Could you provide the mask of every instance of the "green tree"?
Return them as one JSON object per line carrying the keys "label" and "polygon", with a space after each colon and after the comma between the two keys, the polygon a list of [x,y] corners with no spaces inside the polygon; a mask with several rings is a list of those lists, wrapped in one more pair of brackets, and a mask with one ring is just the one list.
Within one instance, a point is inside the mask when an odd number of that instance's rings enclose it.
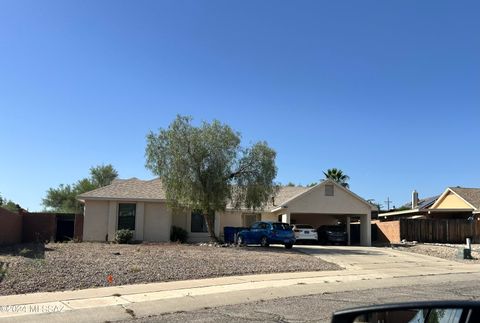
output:
{"label": "green tree", "polygon": [[82,211],[82,205],[76,198],[79,194],[99,188],[110,184],[114,179],[118,177],[118,172],[114,169],[112,165],[108,164],[109,165],[101,165],[90,168],[90,177],[82,179],[73,184],[62,184],[55,188],[50,188],[47,192],[46,196],[42,201],[42,203],[47,210],[55,212],[77,213]]}
{"label": "green tree", "polygon": [[348,189],[349,187],[348,180],[349,182],[350,178],[348,175],[344,174],[342,170],[335,168],[331,168],[324,172],[325,178],[325,179],[329,179],[334,181],[346,188]]}
{"label": "green tree", "polygon": [[101,187],[109,185],[112,181],[118,177],[118,172],[113,168],[114,167],[110,164],[106,165],[101,165],[94,167],[90,167],[91,183],[96,187]]}
{"label": "green tree", "polygon": [[198,127],[192,125],[192,117],[178,116],[167,129],[160,129],[158,133],[150,132],[147,136],[146,159],[146,167],[161,178],[166,191],[167,200],[172,207],[183,207],[201,212],[206,220],[208,231],[212,240],[217,240],[214,231],[214,211],[223,211],[230,201],[234,206],[255,209],[264,205],[277,188],[273,181],[277,173],[275,162],[276,154],[265,142],[259,142],[248,148],[241,148],[240,133],[233,131],[230,127],[215,120],[210,123],[204,122]]}
{"label": "green tree", "polygon": [[21,208],[21,206],[13,201],[8,199],[4,198],[0,195],[0,207],[15,213],[18,213]]}

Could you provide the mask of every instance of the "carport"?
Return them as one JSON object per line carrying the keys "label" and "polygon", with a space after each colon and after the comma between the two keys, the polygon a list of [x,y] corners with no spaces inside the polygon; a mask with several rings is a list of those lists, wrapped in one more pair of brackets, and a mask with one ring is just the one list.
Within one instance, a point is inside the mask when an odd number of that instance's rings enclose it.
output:
{"label": "carport", "polygon": [[360,244],[363,246],[371,246],[371,212],[377,210],[376,207],[344,187],[332,181],[327,180],[296,196],[284,202],[272,211],[283,222],[292,224],[296,223],[309,224],[316,228],[322,225],[334,225],[340,222],[345,224],[347,229],[349,245],[351,242],[351,236],[350,223],[352,219],[360,219]]}

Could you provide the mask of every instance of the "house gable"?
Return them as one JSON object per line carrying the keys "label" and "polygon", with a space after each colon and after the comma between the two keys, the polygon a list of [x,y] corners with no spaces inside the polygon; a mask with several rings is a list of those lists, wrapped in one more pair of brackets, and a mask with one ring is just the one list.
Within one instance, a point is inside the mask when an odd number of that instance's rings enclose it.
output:
{"label": "house gable", "polygon": [[[324,181],[311,189],[303,193],[284,203],[290,213],[313,213],[336,214],[370,214],[370,213],[374,207],[367,202],[350,191],[331,181]],[[332,193],[332,185],[333,187],[333,196]]]}
{"label": "house gable", "polygon": [[449,189],[447,189],[447,190],[434,204],[430,209],[455,209],[470,210],[474,209],[471,205],[458,195]]}

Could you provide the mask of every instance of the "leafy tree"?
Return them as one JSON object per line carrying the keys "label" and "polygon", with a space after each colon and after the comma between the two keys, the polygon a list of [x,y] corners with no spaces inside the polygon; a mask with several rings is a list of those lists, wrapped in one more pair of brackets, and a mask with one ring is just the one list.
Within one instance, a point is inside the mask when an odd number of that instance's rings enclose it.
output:
{"label": "leafy tree", "polygon": [[102,165],[90,168],[91,179],[91,183],[96,187],[101,187],[109,185],[112,181],[118,177],[118,172],[113,168],[114,167],[110,164],[106,165]]}
{"label": "leafy tree", "polygon": [[21,211],[21,206],[11,200],[8,200],[0,195],[0,207],[1,207],[11,212],[18,213],[20,209]]}
{"label": "leafy tree", "polygon": [[347,188],[348,190],[349,186],[348,182],[350,178],[348,175],[344,174],[342,170],[336,168],[332,168],[327,170],[327,172],[324,172],[325,178],[325,179],[329,179],[334,181],[346,188]]}
{"label": "leafy tree", "polygon": [[285,185],[288,187],[295,187],[296,185],[292,182],[290,182]]}
{"label": "leafy tree", "polygon": [[81,206],[76,199],[76,189],[75,184],[69,185],[60,184],[58,188],[52,188],[48,189],[46,197],[42,200],[42,204],[49,210],[56,212],[78,212]]}
{"label": "leafy tree", "polygon": [[308,183],[307,187],[312,187],[317,185],[319,183],[315,182],[313,182],[309,184]]}
{"label": "leafy tree", "polygon": [[192,117],[178,116],[167,129],[160,129],[158,133],[150,132],[147,136],[146,159],[146,167],[161,178],[165,188],[167,200],[172,207],[183,207],[201,212],[206,220],[208,231],[211,239],[217,240],[214,231],[214,217],[215,211],[223,211],[230,201],[235,207],[258,208],[265,204],[276,189],[273,181],[277,173],[275,162],[276,153],[264,142],[259,142],[248,148],[241,148],[240,143],[240,133],[233,131],[230,127],[215,120],[210,123],[204,122],[198,127],[191,125]]}
{"label": "leafy tree", "polygon": [[101,165],[90,168],[90,177],[82,179],[73,184],[62,184],[55,188],[50,188],[47,192],[46,196],[42,201],[42,203],[47,210],[57,212],[63,212],[72,213],[81,212],[82,206],[80,202],[76,198],[79,194],[99,188],[110,184],[114,179],[118,177],[118,172],[114,169],[112,165],[108,164],[109,165]]}

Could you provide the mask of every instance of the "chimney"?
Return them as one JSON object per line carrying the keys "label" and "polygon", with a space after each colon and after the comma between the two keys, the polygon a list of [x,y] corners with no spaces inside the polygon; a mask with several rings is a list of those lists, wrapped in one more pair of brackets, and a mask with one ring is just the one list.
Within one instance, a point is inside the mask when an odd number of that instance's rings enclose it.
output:
{"label": "chimney", "polygon": [[418,197],[418,193],[415,189],[412,193],[412,209],[416,209],[418,206],[418,201],[419,201]]}

